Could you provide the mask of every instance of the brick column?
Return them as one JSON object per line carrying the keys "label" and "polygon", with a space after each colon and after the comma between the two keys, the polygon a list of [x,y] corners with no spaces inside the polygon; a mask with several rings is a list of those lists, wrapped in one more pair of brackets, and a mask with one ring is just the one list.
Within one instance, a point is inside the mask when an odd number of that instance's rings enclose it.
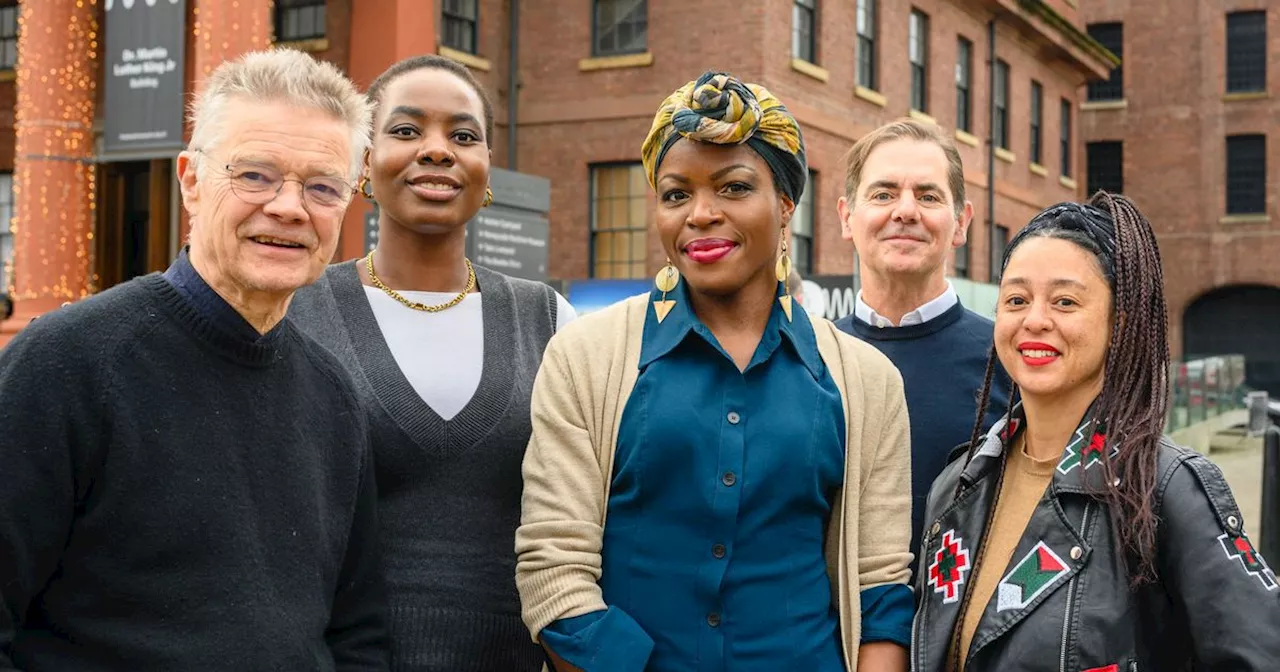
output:
{"label": "brick column", "polygon": [[20,3],[15,134],[14,233],[13,295],[17,304],[15,318],[0,326],[0,346],[35,316],[68,302],[84,298],[96,290],[93,266],[96,180],[93,127],[99,72],[98,54],[103,37],[98,27],[98,0],[43,0]]}
{"label": "brick column", "polygon": [[[375,78],[394,63],[408,57],[437,52],[437,29],[435,23],[437,4],[420,0],[353,0],[351,12],[351,39],[348,74],[362,90],[366,90]],[[335,261],[350,259],[364,255],[364,219],[373,208],[361,195],[356,195],[346,214]]]}

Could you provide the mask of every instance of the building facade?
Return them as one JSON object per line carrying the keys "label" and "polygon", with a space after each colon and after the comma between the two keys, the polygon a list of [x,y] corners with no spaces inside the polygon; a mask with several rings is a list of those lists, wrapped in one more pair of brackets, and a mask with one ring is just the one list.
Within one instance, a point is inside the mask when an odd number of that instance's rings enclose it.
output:
{"label": "building facade", "polygon": [[1125,192],[1141,207],[1156,228],[1162,253],[1174,356],[1189,357],[1238,353],[1247,356],[1248,382],[1280,396],[1280,189],[1273,168],[1280,165],[1280,6],[1273,0],[1102,0],[1082,6],[1087,31],[1122,57],[1123,67],[1107,80],[1088,87],[1080,115],[1086,165],[1085,189],[1103,188]]}
{"label": "building facade", "polygon": [[[184,88],[188,96],[217,62],[273,43],[303,49],[340,66],[363,88],[385,67],[406,56],[435,51],[468,65],[492,94],[496,114],[493,165],[550,179],[549,277],[563,281],[648,279],[665,258],[650,229],[654,204],[639,164],[640,148],[658,104],[671,91],[709,69],[722,69],[770,88],[794,113],[804,129],[812,178],[794,223],[792,254],[804,275],[851,276],[856,265],[853,247],[842,239],[835,205],[844,190],[842,155],[859,137],[884,122],[908,115],[937,123],[957,140],[966,168],[967,195],[977,210],[968,245],[955,256],[954,275],[979,284],[991,281],[994,263],[1012,234],[1043,206],[1083,196],[1083,148],[1078,111],[1087,82],[1107,77],[1115,58],[1087,34],[1076,0],[763,0],[757,3],[703,0],[672,3],[641,0],[436,0],[436,12],[423,12],[418,0],[0,0],[0,217],[11,214],[14,230],[0,238],[0,251],[19,314],[0,327],[0,344],[31,317],[142,273],[165,268],[186,233],[172,168],[176,150],[119,160],[101,150],[104,47],[99,35],[108,5],[183,1],[186,7]],[[342,260],[363,254],[369,204],[358,200],[347,215],[339,251]],[[70,41],[36,39],[72,27]]]}

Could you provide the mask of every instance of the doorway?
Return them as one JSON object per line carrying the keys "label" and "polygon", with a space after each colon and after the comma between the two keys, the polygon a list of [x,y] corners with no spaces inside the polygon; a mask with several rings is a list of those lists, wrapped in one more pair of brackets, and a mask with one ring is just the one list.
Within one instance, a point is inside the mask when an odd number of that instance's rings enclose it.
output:
{"label": "doorway", "polygon": [[173,166],[171,159],[146,160],[103,164],[97,240],[97,264],[98,285],[101,290],[145,274],[166,269],[170,263],[171,213],[170,202],[174,187]]}

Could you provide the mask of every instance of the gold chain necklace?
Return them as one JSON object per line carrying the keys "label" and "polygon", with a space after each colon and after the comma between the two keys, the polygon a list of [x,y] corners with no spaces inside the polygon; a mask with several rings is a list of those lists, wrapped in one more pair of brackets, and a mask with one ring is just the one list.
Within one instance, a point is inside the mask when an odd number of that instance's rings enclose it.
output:
{"label": "gold chain necklace", "polygon": [[463,257],[468,271],[468,280],[464,289],[455,297],[446,303],[435,305],[429,305],[411,301],[386,285],[379,279],[374,270],[373,259],[372,251],[365,257],[366,267],[373,285],[408,308],[429,313],[437,313],[457,305],[465,299],[467,295],[474,290],[476,283],[476,275],[470,259]]}

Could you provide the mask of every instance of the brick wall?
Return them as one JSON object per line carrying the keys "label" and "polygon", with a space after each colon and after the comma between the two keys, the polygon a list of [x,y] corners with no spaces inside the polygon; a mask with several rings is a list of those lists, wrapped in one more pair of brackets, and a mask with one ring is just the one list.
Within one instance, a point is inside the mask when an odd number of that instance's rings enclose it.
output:
{"label": "brick wall", "polygon": [[[1280,167],[1280,102],[1275,98],[1280,86],[1280,7],[1267,0],[1110,0],[1084,6],[1087,23],[1124,21],[1125,108],[1081,112],[1083,139],[1124,141],[1124,191],[1140,206],[1158,232],[1164,266],[1166,295],[1170,310],[1171,346],[1176,357],[1182,350],[1182,318],[1190,303],[1214,288],[1240,284],[1280,285],[1280,220],[1274,176]],[[1230,11],[1268,9],[1268,96],[1251,100],[1225,100],[1225,15]],[[1268,193],[1266,211],[1270,221],[1225,222],[1225,136],[1244,133],[1267,134]]]}

